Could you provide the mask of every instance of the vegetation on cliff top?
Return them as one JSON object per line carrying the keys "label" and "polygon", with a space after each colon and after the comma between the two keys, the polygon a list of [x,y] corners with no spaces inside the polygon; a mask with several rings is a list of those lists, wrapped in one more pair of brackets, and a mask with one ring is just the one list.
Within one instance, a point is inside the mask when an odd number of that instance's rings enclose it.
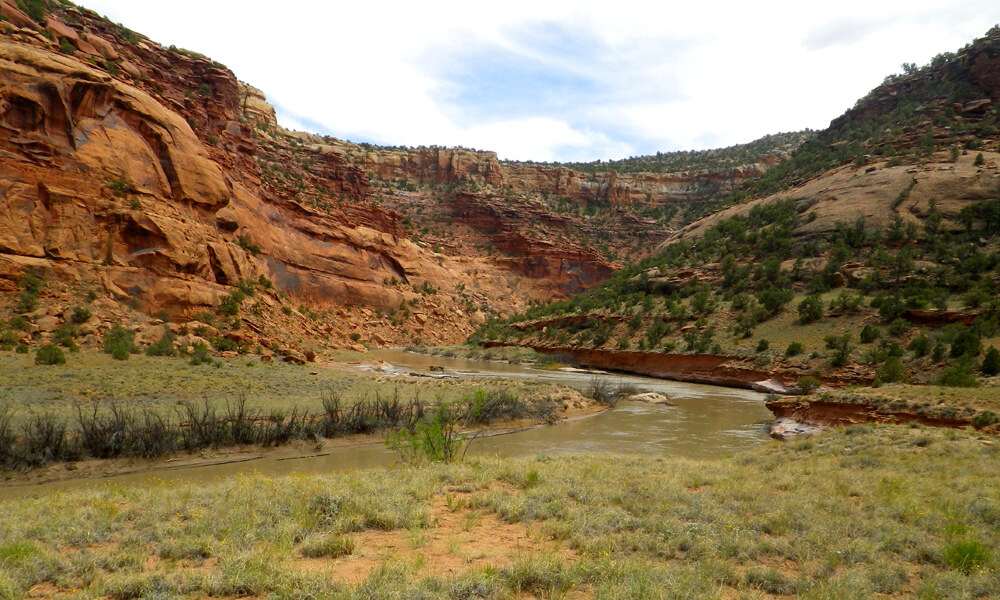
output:
{"label": "vegetation on cliff top", "polygon": [[557,163],[562,166],[583,172],[592,173],[604,172],[613,170],[619,173],[672,173],[688,171],[699,171],[720,170],[747,166],[770,158],[785,159],[804,143],[812,139],[816,135],[811,129],[799,132],[771,134],[750,142],[717,149],[690,151],[658,152],[654,155],[637,156],[618,160],[602,160],[578,163]]}
{"label": "vegetation on cliff top", "polygon": [[[933,379],[952,385],[976,385],[976,371],[993,369],[980,358],[996,341],[1000,323],[1000,303],[996,302],[1000,269],[1000,188],[995,199],[961,204],[946,216],[932,199],[922,218],[905,220],[896,213],[886,230],[865,221],[839,222],[830,234],[809,234],[815,200],[800,198],[760,203],[726,218],[717,218],[696,237],[674,241],[658,254],[622,270],[600,286],[566,301],[537,305],[520,315],[488,323],[472,337],[473,341],[521,344],[539,347],[705,353],[744,356],[758,368],[783,367],[813,376],[850,372],[853,378],[888,382],[914,378],[926,382]],[[984,95],[955,74],[953,65],[967,59],[967,50],[908,76],[902,88],[892,79],[892,106],[882,111],[856,109],[792,153],[792,157],[733,196],[731,202],[772,193],[844,163],[973,162],[963,152],[997,145],[998,112],[986,102],[966,112],[963,105]],[[892,211],[907,199],[908,189],[892,202]],[[979,46],[1000,43],[997,35],[978,42]],[[986,161],[978,154],[974,161],[981,167]]]}

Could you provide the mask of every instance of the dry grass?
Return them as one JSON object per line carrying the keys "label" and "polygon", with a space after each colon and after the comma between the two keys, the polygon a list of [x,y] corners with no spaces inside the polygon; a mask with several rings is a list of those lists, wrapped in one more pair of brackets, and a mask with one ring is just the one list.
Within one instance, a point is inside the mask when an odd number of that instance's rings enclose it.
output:
{"label": "dry grass", "polygon": [[245,357],[219,360],[220,366],[192,366],[183,359],[134,355],[127,361],[115,361],[108,355],[93,350],[70,354],[68,364],[55,367],[36,366],[31,356],[0,351],[0,400],[20,416],[48,412],[66,418],[74,417],[78,405],[116,403],[120,406],[168,412],[185,403],[207,401],[222,408],[245,392],[249,406],[267,413],[273,410],[288,412],[295,408],[316,413],[322,409],[322,397],[329,392],[336,392],[349,404],[361,399],[388,398],[398,394],[405,402],[417,397],[426,402],[456,400],[478,389],[503,389],[524,398],[539,398],[558,392],[557,386],[520,380],[497,381],[476,379],[436,380],[362,373],[343,365],[268,363]]}
{"label": "dry grass", "polygon": [[461,464],[321,476],[237,477],[202,486],[158,483],[49,496],[0,503],[0,597],[13,598],[71,595],[125,599],[144,597],[312,596],[318,598],[782,598],[983,598],[1000,596],[1000,580],[995,572],[1000,556],[1000,450],[971,432],[894,426],[857,426],[716,461],[620,456],[586,456],[506,460],[477,459]]}

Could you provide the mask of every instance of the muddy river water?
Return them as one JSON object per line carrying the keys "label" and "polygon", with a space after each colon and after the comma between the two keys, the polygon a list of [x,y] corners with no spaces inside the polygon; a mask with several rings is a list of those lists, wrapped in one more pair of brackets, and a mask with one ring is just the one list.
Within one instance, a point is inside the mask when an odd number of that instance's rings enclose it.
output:
{"label": "muddy river water", "polygon": [[[698,458],[720,457],[749,449],[768,440],[766,425],[774,418],[764,405],[764,395],[752,391],[670,381],[620,374],[545,370],[505,363],[418,355],[397,350],[382,350],[372,353],[372,359],[384,361],[400,372],[427,372],[431,366],[443,367],[447,376],[491,378],[526,378],[557,383],[585,390],[595,377],[607,378],[614,388],[622,384],[633,384],[638,390],[660,392],[677,404],[673,407],[621,401],[614,409],[586,418],[499,435],[477,438],[471,444],[467,453],[506,457],[567,453],[631,453]],[[205,482],[239,473],[252,472],[275,475],[298,472],[327,473],[391,465],[397,457],[381,444],[373,444],[325,450],[319,455],[306,456],[285,453],[255,455],[239,462],[172,468],[165,462],[163,468],[96,479],[76,479],[21,486],[0,486],[0,498],[6,498],[107,485],[125,485],[152,480],[186,482]]]}

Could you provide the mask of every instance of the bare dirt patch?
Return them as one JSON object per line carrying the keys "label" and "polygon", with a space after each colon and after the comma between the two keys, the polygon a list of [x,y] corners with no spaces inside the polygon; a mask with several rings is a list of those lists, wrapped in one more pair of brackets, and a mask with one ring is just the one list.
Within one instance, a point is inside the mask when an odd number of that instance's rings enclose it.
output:
{"label": "bare dirt patch", "polygon": [[488,566],[504,568],[529,555],[549,555],[564,561],[579,561],[579,554],[543,534],[539,524],[504,523],[494,513],[468,507],[472,494],[452,493],[436,497],[429,511],[432,525],[424,530],[365,531],[353,535],[358,547],[352,555],[331,559],[319,558],[293,559],[288,566],[300,571],[329,573],[335,579],[355,583],[365,580],[377,568],[390,561],[405,561],[422,575],[447,577]]}

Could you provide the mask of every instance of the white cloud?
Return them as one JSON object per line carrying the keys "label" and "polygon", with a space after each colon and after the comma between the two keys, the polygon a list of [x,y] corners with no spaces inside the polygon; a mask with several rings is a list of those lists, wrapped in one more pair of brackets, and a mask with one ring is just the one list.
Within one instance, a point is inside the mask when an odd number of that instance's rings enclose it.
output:
{"label": "white cloud", "polygon": [[[83,0],[85,5],[161,42],[197,50],[227,64],[240,78],[262,89],[281,109],[285,125],[315,121],[340,137],[392,144],[419,145],[441,144],[494,149],[506,157],[538,160],[615,158],[634,154],[743,142],[771,132],[824,127],[903,62],[924,63],[937,53],[956,50],[1000,20],[1000,7],[994,2],[967,0],[956,6],[943,6],[936,0],[843,1],[821,5],[789,1],[758,3],[728,1],[662,4],[625,0],[611,4],[587,0],[544,2],[513,0],[501,4],[457,2],[349,2],[229,0]],[[602,88],[577,98],[569,87],[564,109],[534,114],[486,114],[454,105],[455,83],[440,79],[439,58],[460,63],[476,48],[494,48],[535,61],[553,72],[597,81]],[[547,48],[544,40],[525,38],[546,23],[558,23],[581,37],[567,38],[580,47],[580,58],[564,47]],[[606,54],[590,58],[589,48],[598,48]]]}

